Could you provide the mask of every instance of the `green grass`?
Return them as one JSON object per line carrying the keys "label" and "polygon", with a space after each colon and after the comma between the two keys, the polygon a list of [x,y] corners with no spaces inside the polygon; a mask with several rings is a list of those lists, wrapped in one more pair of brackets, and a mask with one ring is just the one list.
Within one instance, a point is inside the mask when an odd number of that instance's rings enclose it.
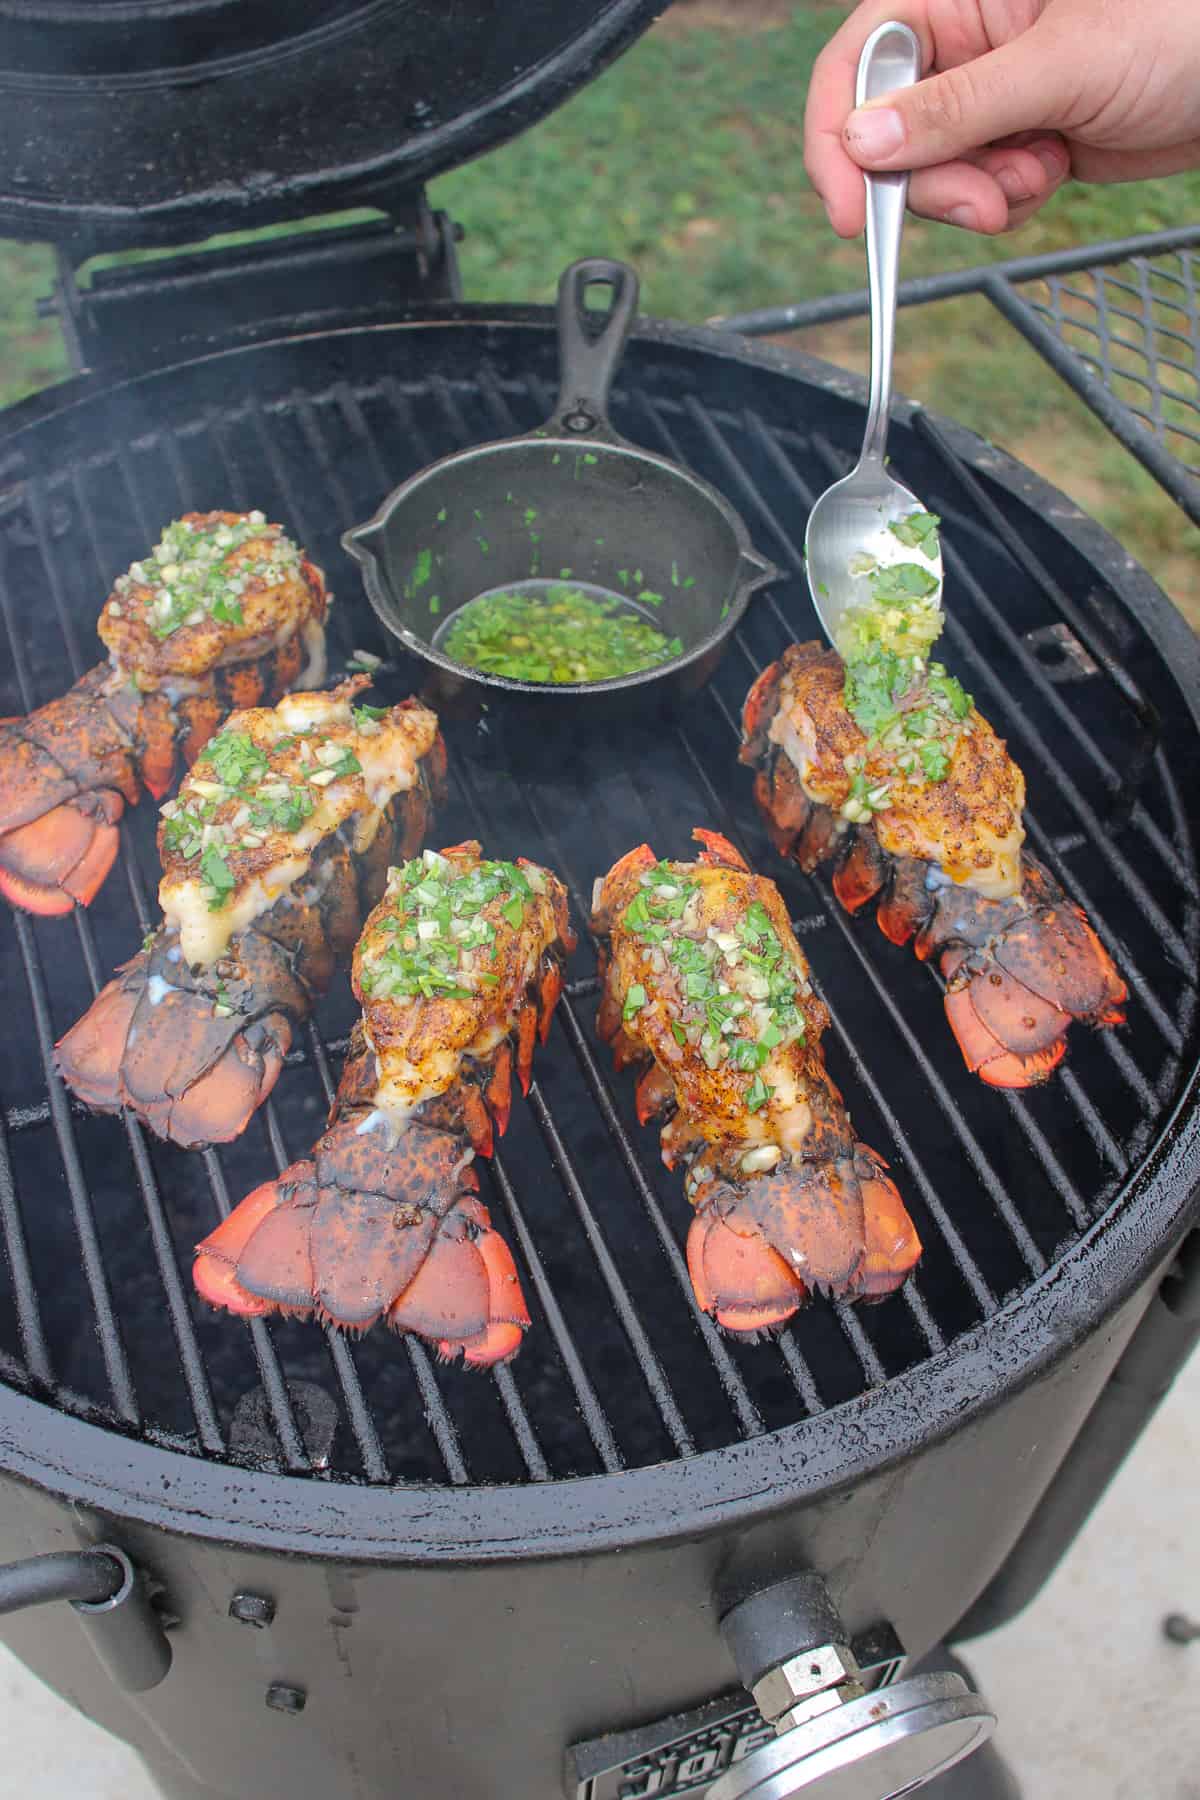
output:
{"label": "green grass", "polygon": [[[431,197],[467,229],[461,255],[466,293],[477,300],[550,301],[561,267],[577,256],[607,253],[633,262],[641,273],[644,310],[690,322],[863,285],[862,245],[834,240],[801,166],[803,98],[813,57],[844,14],[836,9],[799,5],[788,22],[772,30],[654,31],[593,85],[521,139],[433,183]],[[1190,598],[1196,567],[1196,535],[1182,516],[982,301],[966,300],[901,318],[898,385],[1032,461],[1117,532],[1178,599]],[[915,220],[906,235],[904,273],[924,274],[1166,227],[1200,215],[1200,172],[1166,181],[1062,192],[1018,237],[990,240]],[[7,402],[65,372],[55,331],[33,319],[33,299],[51,283],[52,256],[39,247],[0,245],[0,326],[8,352],[0,378],[0,401]],[[862,367],[866,325],[855,323],[792,341]]]}

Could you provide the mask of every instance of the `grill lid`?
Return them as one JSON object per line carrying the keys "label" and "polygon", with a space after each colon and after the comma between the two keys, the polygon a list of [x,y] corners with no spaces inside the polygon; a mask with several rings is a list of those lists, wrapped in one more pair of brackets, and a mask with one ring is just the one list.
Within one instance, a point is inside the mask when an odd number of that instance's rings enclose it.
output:
{"label": "grill lid", "polygon": [[245,8],[223,0],[0,0],[0,234],[69,242],[77,255],[147,244],[196,241],[219,231],[256,226],[365,202],[378,204],[500,143],[530,125],[592,78],[664,11],[668,0],[527,0],[518,7],[491,0],[280,0]]}

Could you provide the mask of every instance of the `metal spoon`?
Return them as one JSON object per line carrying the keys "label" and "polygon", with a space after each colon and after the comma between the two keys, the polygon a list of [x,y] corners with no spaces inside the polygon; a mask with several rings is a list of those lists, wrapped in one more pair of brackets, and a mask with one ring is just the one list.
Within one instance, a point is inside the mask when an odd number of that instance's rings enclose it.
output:
{"label": "metal spoon", "polygon": [[[864,554],[885,563],[898,561],[899,541],[889,529],[890,524],[925,508],[916,496],[888,473],[884,462],[890,411],[897,282],[908,181],[908,173],[866,174],[867,205],[866,236],[871,312],[871,360],[869,408],[861,456],[855,468],[818,497],[807,522],[805,549],[808,580],[815,609],[830,640],[836,644],[839,624],[849,605],[864,598],[862,583],[851,574],[851,560]],[[904,23],[887,22],[877,28],[863,48],[857,72],[856,105],[917,82],[921,72],[921,48],[915,35]],[[942,584],[942,564],[940,547],[930,570]]]}

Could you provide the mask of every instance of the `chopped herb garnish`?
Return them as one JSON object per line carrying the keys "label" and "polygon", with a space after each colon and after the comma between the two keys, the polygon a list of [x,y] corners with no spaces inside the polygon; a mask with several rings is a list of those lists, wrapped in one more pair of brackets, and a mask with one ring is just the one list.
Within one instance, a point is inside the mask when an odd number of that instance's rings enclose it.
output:
{"label": "chopped herb garnish", "polygon": [[222,909],[228,896],[237,885],[225,856],[216,844],[210,844],[204,851],[200,860],[200,873],[212,892],[208,903],[210,912]]}
{"label": "chopped herb garnish", "polygon": [[623,1008],[623,1020],[628,1021],[644,1008],[647,1002],[646,988],[641,984],[632,984],[627,991]]}
{"label": "chopped herb garnish", "polygon": [[753,1113],[759,1111],[771,1098],[776,1090],[762,1080],[761,1076],[756,1074],[748,1087],[746,1095],[746,1102],[748,1110]]}
{"label": "chopped herb garnish", "polygon": [[[299,575],[301,554],[297,546],[259,512],[251,512],[228,523],[222,520],[191,519],[174,521],[167,527],[152,553],[135,564],[115,582],[115,605],[125,611],[135,604],[143,609],[148,626],[159,639],[168,637],[182,626],[200,624],[207,616],[238,627],[244,624],[243,597],[248,590],[270,588]],[[257,548],[253,556],[236,555],[253,541]]]}
{"label": "chopped herb garnish", "polygon": [[515,931],[523,925],[533,889],[527,876],[513,863],[485,860],[463,874],[452,861],[429,852],[390,872],[387,911],[363,946],[359,984],[364,995],[379,998],[470,998],[477,988],[498,985],[495,972],[476,967],[476,953],[489,951],[496,941],[496,922],[502,916]]}
{"label": "chopped herb garnish", "polygon": [[896,538],[907,547],[920,549],[923,553],[932,559],[938,555],[938,536],[939,516],[930,512],[918,511],[889,524],[889,529]]}
{"label": "chopped herb garnish", "polygon": [[[641,875],[640,887],[624,910],[620,926],[636,938],[657,971],[671,975],[678,997],[678,1016],[670,1025],[679,1046],[692,1045],[711,1069],[724,1064],[756,1078],[776,1047],[805,1039],[805,1023],[797,999],[802,977],[761,901],[752,901],[742,918],[726,932],[708,930],[699,936],[702,887],[687,870],[662,861]],[[640,998],[631,1011],[629,996],[643,992],[636,983],[627,991],[625,1022],[645,1003]]]}
{"label": "chopped herb garnish", "polygon": [[390,709],[386,707],[380,707],[362,704],[352,707],[352,715],[356,726],[360,729],[367,723],[380,721],[388,716]]}
{"label": "chopped herb garnish", "polygon": [[202,759],[213,767],[218,780],[226,787],[236,789],[258,781],[269,770],[269,759],[247,734],[227,729],[218,734],[205,748]]}

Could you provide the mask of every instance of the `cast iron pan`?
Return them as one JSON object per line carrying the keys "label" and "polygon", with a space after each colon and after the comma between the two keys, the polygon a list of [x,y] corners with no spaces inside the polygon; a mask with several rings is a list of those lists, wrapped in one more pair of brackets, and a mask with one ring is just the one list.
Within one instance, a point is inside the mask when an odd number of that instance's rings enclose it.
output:
{"label": "cast iron pan", "polygon": [[[633,446],[614,430],[605,413],[610,386],[635,315],[639,280],[628,265],[595,257],[569,266],[558,285],[560,392],[554,416],[534,433],[457,452],[421,471],[390,494],[372,520],[346,533],[342,543],[361,566],[368,599],[387,630],[428,669],[422,692],[436,705],[518,703],[542,707],[587,704],[590,717],[597,709],[686,698],[708,681],[753,592],[780,573],[752,548],[744,521],[719,492],[671,461]],[[636,674],[594,683],[542,684],[483,674],[452,660],[438,648],[457,609],[481,594],[534,578],[589,584],[620,595],[683,649],[675,658]],[[610,289],[607,309],[588,307],[588,289]]]}

